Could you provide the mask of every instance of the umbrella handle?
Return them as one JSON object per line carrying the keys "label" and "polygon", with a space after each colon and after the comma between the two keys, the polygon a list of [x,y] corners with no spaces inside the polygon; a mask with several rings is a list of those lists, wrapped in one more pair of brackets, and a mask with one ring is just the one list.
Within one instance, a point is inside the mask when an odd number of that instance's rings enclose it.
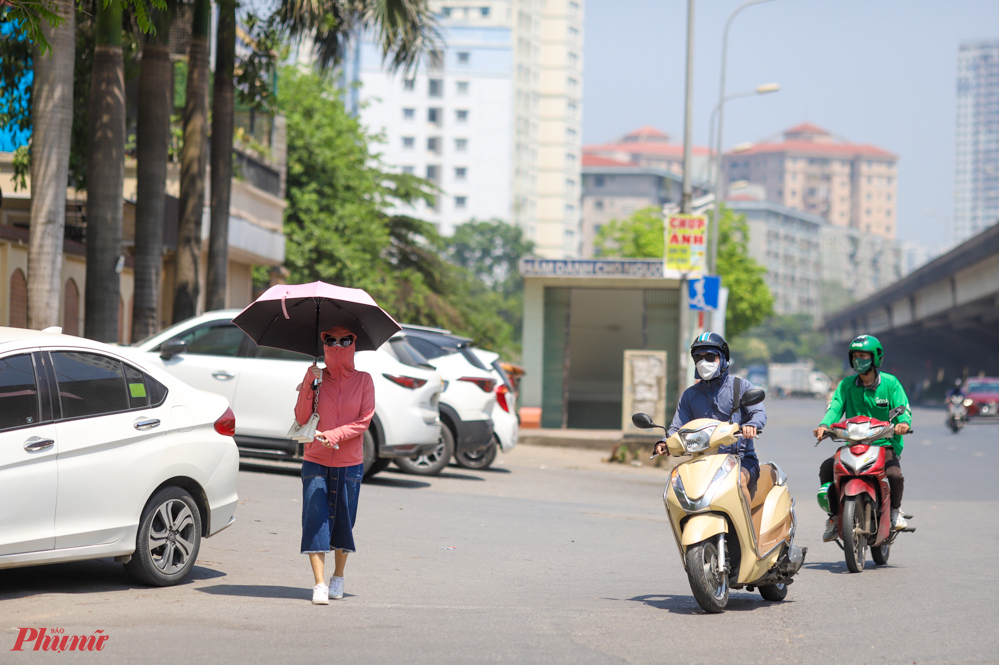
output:
{"label": "umbrella handle", "polygon": [[286,300],[288,293],[287,289],[281,299],[282,310],[285,320],[289,320],[290,318],[287,309],[286,304]]}

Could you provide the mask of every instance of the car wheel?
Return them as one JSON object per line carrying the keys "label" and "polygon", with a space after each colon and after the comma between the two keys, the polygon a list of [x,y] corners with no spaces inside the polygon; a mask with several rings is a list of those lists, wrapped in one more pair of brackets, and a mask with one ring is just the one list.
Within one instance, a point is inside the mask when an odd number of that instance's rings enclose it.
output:
{"label": "car wheel", "polygon": [[441,430],[442,440],[432,452],[410,458],[399,458],[395,460],[396,465],[405,472],[417,475],[430,476],[439,475],[448,464],[454,453],[455,445],[453,433],[447,425],[442,425]]}
{"label": "car wheel", "polygon": [[129,575],[139,582],[153,586],[166,586],[178,584],[186,577],[196,562],[200,547],[202,524],[200,512],[194,500],[188,492],[178,487],[172,486],[160,489],[146,505],[140,521],[135,550],[125,568]]}
{"label": "car wheel", "polygon": [[478,451],[470,452],[457,452],[454,457],[458,466],[469,469],[485,470],[489,468],[496,458],[499,445],[498,438],[494,435],[488,446]]}
{"label": "car wheel", "polygon": [[362,439],[362,456],[364,468],[364,476],[371,475],[381,470],[385,470],[383,466],[381,469],[373,470],[376,464],[380,461],[376,454],[374,436],[369,429],[364,432]]}

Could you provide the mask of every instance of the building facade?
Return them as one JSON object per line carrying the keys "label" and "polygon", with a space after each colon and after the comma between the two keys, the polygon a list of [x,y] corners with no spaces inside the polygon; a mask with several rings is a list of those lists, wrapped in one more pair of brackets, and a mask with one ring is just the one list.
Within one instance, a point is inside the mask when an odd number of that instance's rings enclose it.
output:
{"label": "building facade", "polygon": [[774,298],[774,311],[778,314],[810,314],[817,323],[822,317],[821,295],[822,275],[821,232],[827,223],[819,216],[792,209],[771,201],[753,200],[749,197],[734,196],[725,203],[736,215],[745,215],[749,229],[748,247],[750,256],[767,270],[765,280]]}
{"label": "building facade", "polygon": [[674,172],[654,167],[642,166],[584,153],[582,173],[582,256],[589,259],[597,255],[594,245],[595,236],[603,225],[614,220],[623,220],[637,210],[650,207],[661,209],[663,205],[679,202],[682,185],[682,177]]}
{"label": "building facade", "polygon": [[[670,136],[654,127],[643,126],[610,143],[588,145],[583,148],[587,154],[670,172],[683,177],[683,144],[673,143]],[[707,148],[694,145],[692,149],[693,183],[701,184],[713,182],[711,151]]]}
{"label": "building facade", "polygon": [[999,40],[966,42],[960,45],[958,53],[955,178],[954,243],[960,243],[999,221]]}
{"label": "building facade", "polygon": [[582,1],[571,0],[444,0],[438,4],[444,47],[411,75],[386,73],[378,45],[369,38],[361,39],[344,69],[359,88],[357,109],[364,124],[384,136],[385,144],[377,147],[385,163],[434,182],[442,190],[435,205],[409,211],[435,224],[440,232],[448,236],[455,226],[473,219],[497,219],[518,225],[537,246],[539,254],[552,257],[578,256],[579,248],[580,129],[582,85]]}
{"label": "building facade", "polygon": [[851,228],[886,239],[895,239],[897,227],[897,156],[873,145],[851,143],[837,138],[824,129],[805,123],[784,131],[780,141],[767,141],[738,148],[723,156],[724,179],[726,190],[733,184],[742,181],[764,186],[767,199],[787,207],[818,215],[834,226]]}
{"label": "building facade", "polygon": [[820,249],[822,258],[822,311],[824,315],[830,314],[852,303],[863,299],[901,279],[903,275],[903,256],[899,244],[891,240],[868,234],[857,229],[826,224],[821,229]]}

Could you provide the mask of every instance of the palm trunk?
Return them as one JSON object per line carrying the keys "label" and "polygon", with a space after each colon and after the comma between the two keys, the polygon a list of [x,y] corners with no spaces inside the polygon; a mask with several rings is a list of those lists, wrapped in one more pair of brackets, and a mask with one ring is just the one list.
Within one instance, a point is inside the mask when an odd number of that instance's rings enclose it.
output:
{"label": "palm trunk", "polygon": [[88,139],[87,256],[85,298],[85,337],[105,342],[118,342],[120,279],[116,266],[122,251],[122,231],[125,125],[126,118],[123,57],[121,47],[122,15],[122,0],[112,0],[109,4],[97,2],[94,61],[90,95]]}
{"label": "palm trunk", "polygon": [[164,209],[171,110],[173,106],[172,67],[169,50],[169,34],[172,17],[172,8],[166,11],[153,9],[156,34],[148,38],[143,48],[139,84],[137,123],[137,189],[135,233],[134,294],[131,340],[141,340],[155,333],[159,328],[159,307],[162,266]]}
{"label": "palm trunk", "polygon": [[33,50],[33,80],[30,231],[28,254],[28,327],[38,329],[58,325],[59,319],[67,185],[73,111],[73,89],[75,53],[75,3],[70,0],[58,0],[58,6],[52,9],[67,20],[58,28],[52,28],[43,20],[42,30],[53,51],[47,55],[41,55],[37,46]]}
{"label": "palm trunk", "polygon": [[202,218],[204,209],[208,143],[209,37],[211,18],[211,0],[196,0],[189,51],[187,88],[184,115],[184,141],[181,152],[180,213],[176,267],[176,286],[172,321],[177,322],[196,315],[200,288],[200,267]]}
{"label": "palm trunk", "polygon": [[216,66],[214,84],[211,148],[211,222],[209,246],[207,295],[207,310],[224,309],[226,305],[228,254],[228,230],[232,169],[232,154],[234,111],[234,63],[235,57],[236,5],[235,0],[220,0],[217,36]]}

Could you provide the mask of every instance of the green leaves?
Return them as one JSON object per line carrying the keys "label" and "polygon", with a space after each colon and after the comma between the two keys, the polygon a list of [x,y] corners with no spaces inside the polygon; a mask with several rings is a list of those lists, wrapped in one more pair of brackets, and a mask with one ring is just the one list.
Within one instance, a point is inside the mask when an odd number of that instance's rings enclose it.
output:
{"label": "green leaves", "polygon": [[[52,0],[5,0],[8,6],[6,18],[23,22],[22,28],[29,41],[38,47],[41,54],[46,56],[51,48],[43,32],[43,22],[54,28],[62,25],[67,20],[59,14],[61,4]],[[162,10],[167,10],[166,0],[120,0],[124,9],[130,10],[141,32],[149,34],[155,33],[155,28],[150,18],[150,8],[155,7]],[[106,8],[116,0],[100,0]],[[75,7],[75,2],[71,4]]]}
{"label": "green leaves", "polygon": [[664,226],[661,208],[648,207],[636,211],[624,221],[614,220],[602,226],[597,233],[594,243],[598,256],[637,258],[662,258],[664,254]]}

